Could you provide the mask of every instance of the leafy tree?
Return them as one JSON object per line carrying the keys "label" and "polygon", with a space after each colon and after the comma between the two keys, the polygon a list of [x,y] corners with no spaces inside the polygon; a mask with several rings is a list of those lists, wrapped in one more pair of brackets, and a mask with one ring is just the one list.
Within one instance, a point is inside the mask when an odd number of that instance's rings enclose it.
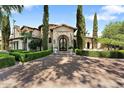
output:
{"label": "leafy tree", "polygon": [[98,34],[97,36],[98,28],[97,15],[97,13],[94,14],[93,29],[93,49],[96,48],[97,48],[97,42]]}
{"label": "leafy tree", "polygon": [[108,26],[107,24],[103,32],[101,33],[103,33],[101,38],[98,39],[98,42],[100,42],[104,45],[108,47],[108,49],[113,49],[111,48],[117,49],[115,48],[123,49],[124,47],[124,29],[123,25],[124,27],[124,22],[114,22],[112,23],[112,22],[108,24]]}
{"label": "leafy tree", "polygon": [[43,22],[43,50],[47,50],[48,48],[48,37],[49,25],[48,20],[49,22],[49,16],[48,9],[48,5],[44,5],[44,9]]}
{"label": "leafy tree", "polygon": [[9,50],[9,44],[10,30],[10,23],[9,16],[4,15],[2,19],[2,30],[1,28],[2,34],[2,50]]}
{"label": "leafy tree", "polygon": [[24,50],[27,50],[27,40],[32,38],[32,32],[27,32],[25,31],[20,34],[23,36],[24,47]]}
{"label": "leafy tree", "polygon": [[[102,33],[102,37],[105,38],[113,38],[113,36],[118,35],[116,34],[121,33],[120,30],[122,27],[122,22],[111,22],[107,25],[106,25]],[[122,30],[122,32],[123,32],[123,31]]]}
{"label": "leafy tree", "polygon": [[77,12],[76,16],[77,20],[76,27],[77,25],[77,48],[82,49],[83,49],[85,44],[85,39],[84,41],[85,37],[85,29],[86,31],[85,24],[85,19],[83,15],[82,14],[82,5],[78,5],[77,8]]}
{"label": "leafy tree", "polygon": [[41,43],[42,43],[41,39],[32,39],[29,43],[29,47],[31,50],[35,50],[36,52],[37,48],[41,48]]}

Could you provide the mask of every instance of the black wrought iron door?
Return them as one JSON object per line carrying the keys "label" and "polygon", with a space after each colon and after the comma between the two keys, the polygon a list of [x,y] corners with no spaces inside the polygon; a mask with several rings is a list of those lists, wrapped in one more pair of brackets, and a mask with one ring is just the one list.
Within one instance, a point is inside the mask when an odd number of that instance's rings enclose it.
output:
{"label": "black wrought iron door", "polygon": [[67,51],[67,41],[65,37],[64,39],[64,36],[60,38],[59,43],[59,50],[62,51]]}

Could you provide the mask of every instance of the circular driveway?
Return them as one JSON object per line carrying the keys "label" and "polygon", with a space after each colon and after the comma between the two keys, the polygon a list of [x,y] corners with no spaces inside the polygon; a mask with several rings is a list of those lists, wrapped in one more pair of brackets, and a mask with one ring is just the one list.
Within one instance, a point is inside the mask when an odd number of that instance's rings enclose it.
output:
{"label": "circular driveway", "polygon": [[100,87],[124,87],[124,59],[119,60],[119,59],[98,58],[90,57],[84,57],[75,55],[71,55],[67,53],[64,54],[54,55],[53,54],[46,57],[28,62],[23,65],[25,66],[23,66],[20,64],[10,67],[2,69],[0,69],[0,87],[25,87],[30,88],[35,87],[33,88],[40,87],[38,88],[47,87],[68,87],[66,88],[75,87],[93,87],[91,88]]}

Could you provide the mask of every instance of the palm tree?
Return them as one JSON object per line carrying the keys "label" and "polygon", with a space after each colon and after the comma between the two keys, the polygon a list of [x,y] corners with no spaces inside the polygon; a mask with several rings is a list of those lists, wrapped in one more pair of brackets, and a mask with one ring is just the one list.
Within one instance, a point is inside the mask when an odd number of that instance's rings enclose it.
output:
{"label": "palm tree", "polygon": [[[20,13],[22,12],[24,6],[22,5],[0,5],[0,30],[2,30],[2,46],[3,50],[8,50],[9,46],[9,42],[10,32],[10,27],[9,16],[11,15],[12,11],[16,11]],[[6,33],[6,34],[4,37],[3,35]]]}
{"label": "palm tree", "polygon": [[24,7],[23,5],[0,5],[0,30],[1,28],[1,22],[4,15],[11,15],[12,11],[16,11],[20,13],[21,13]]}
{"label": "palm tree", "polygon": [[27,50],[27,40],[32,38],[32,32],[27,32],[25,31],[20,34],[23,36],[24,47],[24,50]]}

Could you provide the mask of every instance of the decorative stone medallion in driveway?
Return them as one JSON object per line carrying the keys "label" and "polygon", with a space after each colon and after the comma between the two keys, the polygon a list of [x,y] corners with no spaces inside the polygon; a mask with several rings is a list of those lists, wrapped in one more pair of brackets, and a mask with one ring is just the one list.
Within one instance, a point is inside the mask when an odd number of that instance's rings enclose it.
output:
{"label": "decorative stone medallion in driveway", "polygon": [[23,67],[21,64],[20,64],[10,67],[2,69],[0,69],[0,87],[23,87],[30,88],[34,87],[35,88],[40,87],[38,88],[47,87],[68,87],[66,88],[75,87],[93,87],[91,88],[102,87],[104,88],[109,87],[124,87],[124,59],[114,59],[102,58],[84,57],[75,55],[71,55],[67,53],[63,54],[59,53],[61,54],[53,55],[53,54],[46,57],[40,59],[34,60],[30,62],[25,63]]}

